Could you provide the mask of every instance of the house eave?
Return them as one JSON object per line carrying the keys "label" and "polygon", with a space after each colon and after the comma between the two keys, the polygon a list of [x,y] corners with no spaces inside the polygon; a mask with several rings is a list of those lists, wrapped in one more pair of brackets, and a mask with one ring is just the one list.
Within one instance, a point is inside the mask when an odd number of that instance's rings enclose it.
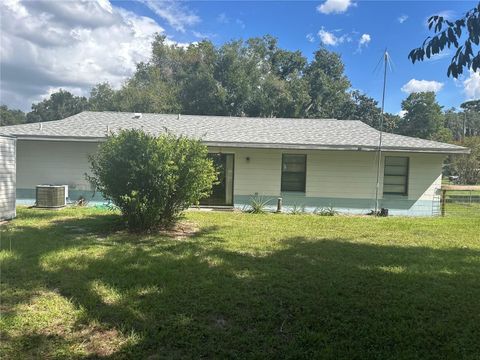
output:
{"label": "house eave", "polygon": [[[360,145],[324,145],[320,144],[270,143],[238,142],[228,142],[204,141],[205,146],[214,147],[252,148],[261,149],[280,149],[303,150],[325,150],[352,151],[373,152],[378,151],[378,147],[369,145],[368,146]],[[101,142],[105,141],[106,137],[65,136],[25,135],[21,135],[11,134],[10,136],[14,137],[18,140],[54,141],[73,142]],[[443,154],[470,154],[470,149],[461,147],[453,149],[437,148],[422,148],[400,147],[383,146],[381,150],[384,152],[405,152],[420,153]]]}

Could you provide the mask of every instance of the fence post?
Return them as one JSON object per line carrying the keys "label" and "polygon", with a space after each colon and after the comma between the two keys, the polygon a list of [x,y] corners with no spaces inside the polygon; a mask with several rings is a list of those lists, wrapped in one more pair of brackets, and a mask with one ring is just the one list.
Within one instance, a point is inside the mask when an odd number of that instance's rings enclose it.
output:
{"label": "fence post", "polygon": [[445,212],[446,196],[446,190],[443,190],[442,188],[441,197],[441,216],[443,217],[445,216]]}

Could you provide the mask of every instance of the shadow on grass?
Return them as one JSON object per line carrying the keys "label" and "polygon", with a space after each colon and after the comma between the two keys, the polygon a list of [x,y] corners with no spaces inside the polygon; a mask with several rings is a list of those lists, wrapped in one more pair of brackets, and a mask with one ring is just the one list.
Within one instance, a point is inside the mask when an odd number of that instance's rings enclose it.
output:
{"label": "shadow on grass", "polygon": [[[381,246],[354,242],[355,239],[329,238],[312,240],[301,237],[283,239],[281,250],[258,256],[228,250],[217,226],[204,227],[192,238],[183,240],[126,234],[106,227],[119,219],[112,215],[95,215],[90,217],[52,222],[51,226],[40,229],[23,227],[9,235],[15,238],[17,257],[6,263],[2,277],[3,287],[25,296],[7,299],[7,304],[29,301],[36,287],[56,291],[84,312],[74,326],[78,328],[93,323],[127,334],[134,332],[139,336],[137,341],[118,347],[107,353],[92,349],[90,356],[109,358],[319,358],[476,358],[480,352],[480,282],[479,251],[464,249],[439,250],[430,248]],[[51,337],[36,337],[43,349],[42,356],[52,356]],[[20,338],[9,340],[21,347],[28,343]],[[56,337],[57,346],[67,346],[69,341]],[[28,346],[18,351],[31,354]]]}

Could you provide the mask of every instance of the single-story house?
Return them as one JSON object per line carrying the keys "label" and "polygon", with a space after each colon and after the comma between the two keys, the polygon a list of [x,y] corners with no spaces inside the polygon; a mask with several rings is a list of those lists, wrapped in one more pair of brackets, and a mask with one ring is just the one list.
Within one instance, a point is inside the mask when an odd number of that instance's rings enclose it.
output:
{"label": "single-story house", "polygon": [[[0,133],[17,138],[17,170],[16,187],[17,203],[34,203],[36,184],[65,184],[69,186],[69,198],[74,201],[82,196],[91,202],[103,200],[101,194],[96,193],[84,176],[89,170],[88,155],[94,153],[101,142],[105,140],[107,133],[129,128],[137,128],[153,134],[160,134],[166,131],[191,137],[201,139],[208,148],[216,164],[220,165],[220,184],[215,186],[212,196],[202,203],[209,205],[245,207],[255,195],[271,200],[270,204],[274,207],[278,198],[282,197],[284,206],[304,207],[308,210],[331,207],[343,212],[365,213],[375,208],[379,131],[357,120],[260,118],[107,112],[94,112],[86,111],[62,120],[1,127]],[[380,168],[379,206],[389,209],[389,214],[430,216],[438,214],[443,160],[449,154],[468,153],[468,149],[455,145],[386,133],[383,134]]]}

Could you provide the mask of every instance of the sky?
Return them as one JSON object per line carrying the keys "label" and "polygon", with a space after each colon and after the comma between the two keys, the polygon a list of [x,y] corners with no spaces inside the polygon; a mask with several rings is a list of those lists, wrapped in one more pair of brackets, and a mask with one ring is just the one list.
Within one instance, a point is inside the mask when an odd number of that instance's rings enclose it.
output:
{"label": "sky", "polygon": [[89,1],[35,1],[3,0],[0,4],[0,103],[26,111],[30,110],[32,102],[40,101],[61,88],[78,95],[88,96],[91,87],[100,82],[109,81],[116,89],[134,72],[136,63],[148,60],[151,52],[150,45],[155,33],[165,34],[169,42],[184,45],[207,38],[218,46],[233,39],[244,39],[269,34],[278,38],[279,46],[291,50],[300,50],[308,59],[312,59],[314,51],[323,46],[340,54],[353,89],[357,89],[380,101],[383,77],[380,61],[386,48],[392,60],[387,75],[386,111],[400,114],[402,101],[412,92],[435,91],[439,102],[446,109],[459,106],[463,101],[480,98],[480,73],[467,72],[457,80],[447,77],[446,71],[454,50],[450,49],[428,61],[412,64],[407,58],[410,50],[421,45],[424,39],[431,34],[426,24],[429,15],[438,14],[450,19],[456,19],[476,5],[477,1],[364,1],[342,0],[298,1],[156,1],[148,0],[114,1],[105,0]]}

